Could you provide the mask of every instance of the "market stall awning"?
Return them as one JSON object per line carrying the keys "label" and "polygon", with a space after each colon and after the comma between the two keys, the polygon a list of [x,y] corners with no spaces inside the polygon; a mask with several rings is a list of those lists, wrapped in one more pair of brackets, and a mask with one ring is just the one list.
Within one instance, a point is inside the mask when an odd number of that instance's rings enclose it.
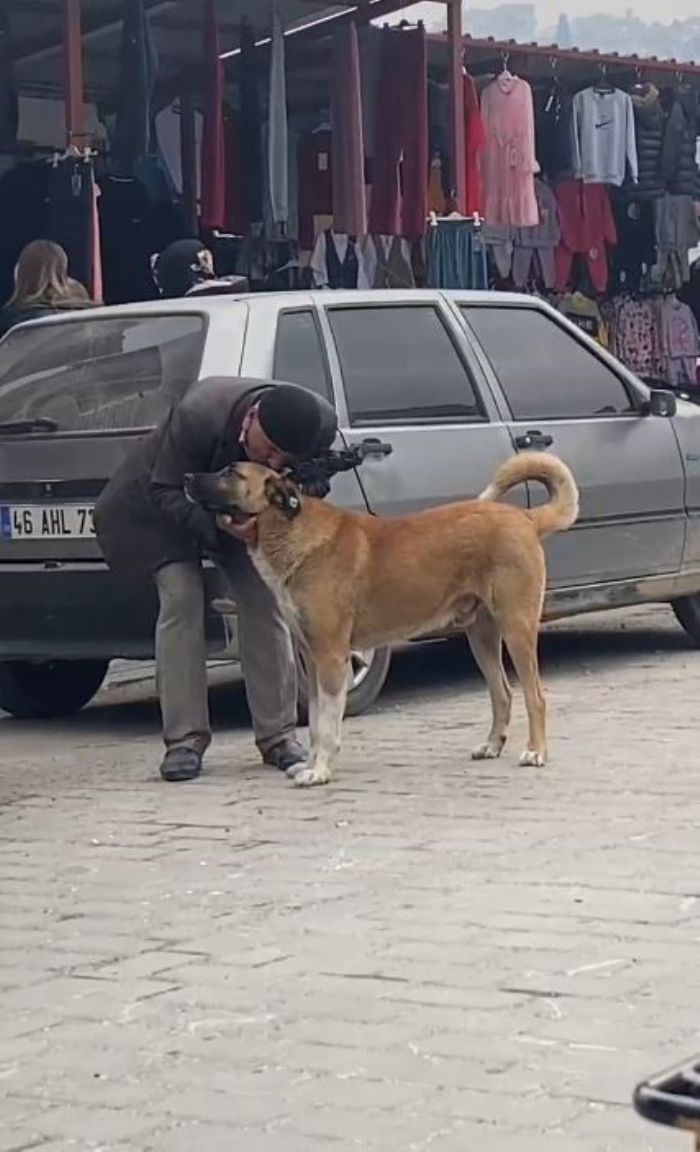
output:
{"label": "market stall awning", "polygon": [[[64,42],[66,0],[9,0],[10,29],[16,81],[20,92],[28,95],[58,96],[63,94],[65,85]],[[85,96],[97,100],[113,92],[119,81],[119,50],[123,11],[122,0],[81,0],[79,4]],[[201,0],[144,0],[159,60],[159,76],[170,77],[192,70],[199,58],[204,6]],[[325,4],[320,0],[278,0],[284,27],[295,40],[320,39],[329,33],[336,20],[354,17],[363,21],[387,16],[406,7],[406,0],[358,0],[354,3]],[[264,40],[270,33],[272,0],[216,0],[222,55],[233,60],[239,41],[240,24],[244,19],[252,26],[257,39]]]}

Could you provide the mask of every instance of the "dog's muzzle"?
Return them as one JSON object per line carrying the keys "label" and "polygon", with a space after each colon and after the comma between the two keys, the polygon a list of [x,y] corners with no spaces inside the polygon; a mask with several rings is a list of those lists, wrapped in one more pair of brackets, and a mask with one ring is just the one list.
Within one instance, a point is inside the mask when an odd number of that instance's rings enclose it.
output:
{"label": "dog's muzzle", "polygon": [[192,503],[201,507],[208,512],[219,515],[234,515],[238,510],[223,494],[216,489],[216,476],[186,474],[184,478],[184,492],[187,499]]}

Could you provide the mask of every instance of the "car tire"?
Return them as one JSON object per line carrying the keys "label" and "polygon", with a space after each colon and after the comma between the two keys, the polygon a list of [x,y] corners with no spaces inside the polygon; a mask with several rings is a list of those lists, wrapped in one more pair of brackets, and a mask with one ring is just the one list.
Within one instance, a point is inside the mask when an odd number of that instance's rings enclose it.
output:
{"label": "car tire", "polygon": [[21,661],[0,662],[0,708],[17,719],[43,719],[64,717],[77,712],[93,698],[103,683],[109,664],[107,660],[57,660],[41,662]]}
{"label": "car tire", "polygon": [[672,602],[673,611],[678,621],[696,646],[700,647],[700,593],[680,598]]}
{"label": "car tire", "polygon": [[[358,716],[368,710],[379,697],[386,681],[391,663],[391,648],[379,648],[352,653],[352,679],[346,702],[345,716]],[[295,648],[299,689],[299,722],[308,723],[308,695],[306,670],[303,657],[299,651]]]}

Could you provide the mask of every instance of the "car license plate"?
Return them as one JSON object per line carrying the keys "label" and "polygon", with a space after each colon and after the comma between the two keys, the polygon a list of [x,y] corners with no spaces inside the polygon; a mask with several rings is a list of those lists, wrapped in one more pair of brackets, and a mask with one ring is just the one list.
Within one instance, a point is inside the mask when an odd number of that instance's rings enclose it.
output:
{"label": "car license plate", "polygon": [[89,539],[95,536],[93,517],[94,506],[87,504],[71,504],[47,505],[8,505],[0,506],[0,537],[5,540]]}

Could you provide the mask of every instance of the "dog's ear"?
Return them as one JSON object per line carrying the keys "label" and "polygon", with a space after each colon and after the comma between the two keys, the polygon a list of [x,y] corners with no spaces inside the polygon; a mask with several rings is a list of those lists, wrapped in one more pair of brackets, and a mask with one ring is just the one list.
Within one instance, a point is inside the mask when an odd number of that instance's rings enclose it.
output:
{"label": "dog's ear", "polygon": [[276,476],[267,478],[265,485],[265,494],[269,504],[281,510],[288,520],[292,520],[301,512],[301,498],[297,487],[292,480],[283,476]]}

